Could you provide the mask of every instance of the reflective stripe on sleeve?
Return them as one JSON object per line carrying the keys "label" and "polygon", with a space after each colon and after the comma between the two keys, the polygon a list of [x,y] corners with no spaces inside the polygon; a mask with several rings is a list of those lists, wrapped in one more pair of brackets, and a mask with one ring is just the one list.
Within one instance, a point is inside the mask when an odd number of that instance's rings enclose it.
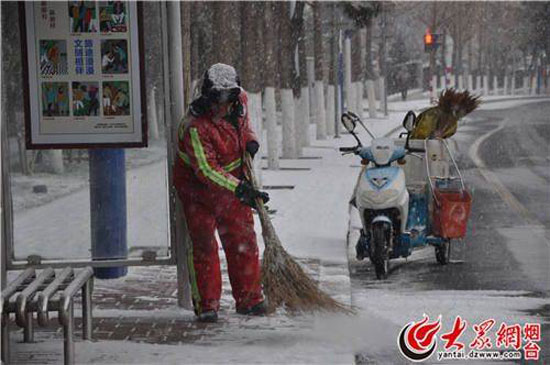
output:
{"label": "reflective stripe on sleeve", "polygon": [[241,166],[242,161],[241,158],[238,158],[238,159],[234,161],[223,167],[224,171],[229,172],[230,172]]}
{"label": "reflective stripe on sleeve", "polygon": [[188,156],[183,152],[180,150],[178,150],[178,153],[179,157],[185,164],[190,165],[190,160]]}
{"label": "reflective stripe on sleeve", "polygon": [[196,128],[190,128],[191,141],[194,153],[200,170],[204,176],[212,181],[218,185],[227,189],[234,192],[237,186],[237,182],[228,178],[221,173],[214,169],[209,165],[201,142]]}
{"label": "reflective stripe on sleeve", "polygon": [[[238,158],[238,159],[230,163],[223,167],[224,171],[226,172],[230,172],[241,166],[242,162],[241,158]],[[189,156],[180,150],[178,150],[178,154],[180,159],[187,165],[191,165],[190,161]]]}

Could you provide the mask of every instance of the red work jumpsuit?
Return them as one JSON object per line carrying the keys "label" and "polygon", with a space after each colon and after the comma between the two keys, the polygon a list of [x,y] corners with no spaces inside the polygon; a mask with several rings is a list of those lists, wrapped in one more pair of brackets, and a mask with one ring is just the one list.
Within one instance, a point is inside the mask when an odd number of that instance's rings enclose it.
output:
{"label": "red work jumpsuit", "polygon": [[179,156],[174,167],[174,184],[183,203],[186,220],[192,244],[188,260],[195,312],[199,314],[208,311],[218,311],[221,294],[221,276],[217,241],[214,234],[217,228],[227,260],[229,278],[237,309],[247,309],[263,301],[258,252],[251,208],[240,202],[235,196],[234,192],[243,175],[242,159],[247,141],[257,140],[249,125],[246,94],[243,90],[239,98],[244,107],[245,115],[239,119],[237,128],[225,119],[214,122],[211,113],[195,118],[179,128]]}

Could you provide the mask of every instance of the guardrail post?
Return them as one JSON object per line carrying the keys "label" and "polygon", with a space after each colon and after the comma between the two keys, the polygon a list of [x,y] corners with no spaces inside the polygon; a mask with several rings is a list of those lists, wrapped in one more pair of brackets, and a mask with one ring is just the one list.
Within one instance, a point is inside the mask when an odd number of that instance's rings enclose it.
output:
{"label": "guardrail post", "polygon": [[24,328],[24,342],[26,343],[30,343],[34,341],[33,319],[33,317],[32,312],[27,312],[25,316],[26,316],[26,325]]}
{"label": "guardrail post", "polygon": [[71,299],[68,310],[66,323],[63,324],[64,340],[64,365],[70,365],[74,364],[75,360],[74,355],[74,333],[73,329],[74,323],[73,324],[74,318],[74,304],[72,299]]}
{"label": "guardrail post", "polygon": [[86,340],[92,340],[92,303],[91,299],[92,295],[92,278],[90,278],[84,285],[82,288],[82,317],[83,339]]}

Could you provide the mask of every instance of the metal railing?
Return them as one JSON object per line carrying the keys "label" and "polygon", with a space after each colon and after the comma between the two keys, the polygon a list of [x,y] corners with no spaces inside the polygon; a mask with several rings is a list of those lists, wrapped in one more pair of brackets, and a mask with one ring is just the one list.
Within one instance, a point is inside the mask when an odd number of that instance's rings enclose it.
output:
{"label": "metal railing", "polygon": [[[64,364],[74,364],[75,360],[74,341],[74,299],[78,292],[82,292],[82,319],[83,339],[88,340],[92,338],[92,308],[93,268],[87,267],[76,274],[71,267],[67,267],[56,274],[53,268],[46,268],[37,276],[34,268],[29,268],[24,271],[2,291],[0,301],[2,333],[2,341],[1,348],[3,364],[9,364],[10,360],[9,347],[9,322],[11,313],[15,313],[15,323],[24,330],[24,342],[33,342],[34,337],[33,320],[33,313],[36,313],[39,326],[43,327],[49,325],[49,312],[58,312],[58,322],[63,327],[64,339]],[[60,294],[57,299],[53,299],[56,293]]]}

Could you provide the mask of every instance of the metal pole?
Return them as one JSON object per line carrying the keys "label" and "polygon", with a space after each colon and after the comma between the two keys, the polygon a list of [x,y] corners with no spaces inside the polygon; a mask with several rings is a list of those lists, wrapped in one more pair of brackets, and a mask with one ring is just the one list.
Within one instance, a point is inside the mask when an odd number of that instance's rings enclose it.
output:
{"label": "metal pole", "polygon": [[340,123],[339,119],[342,112],[342,88],[339,77],[340,75],[340,70],[339,70],[341,66],[342,56],[341,52],[338,52],[337,57],[337,66],[334,71],[336,72],[335,79],[337,80],[337,84],[335,86],[335,114],[334,118],[335,126],[335,138],[340,138]]}
{"label": "metal pole", "polygon": [[73,324],[74,316],[74,304],[72,298],[69,306],[67,322],[63,325],[64,339],[64,365],[70,365],[74,364],[75,360],[74,341],[73,334],[74,336],[73,330],[74,322]]}
{"label": "metal pole", "polygon": [[7,270],[14,258],[13,221],[13,217],[12,198],[10,180],[9,146],[8,139],[7,126],[9,122],[7,118],[7,102],[6,81],[2,85],[3,96],[2,94],[2,117],[0,123],[0,150],[1,184],[0,192],[1,196],[0,203],[2,207],[0,214],[1,218],[0,223],[1,227],[0,254],[0,286],[3,291],[7,284]]}
{"label": "metal pole", "polygon": [[[126,259],[128,254],[127,241],[126,183],[125,154],[125,149],[91,149],[89,154],[90,198],[92,260],[113,259]],[[127,266],[99,268],[94,269],[96,277],[106,279],[121,277],[127,275]]]}
{"label": "metal pole", "polygon": [[344,69],[343,46],[342,42],[343,38],[342,29],[339,32],[339,43],[338,66],[338,111],[335,119],[335,123],[337,123],[336,129],[338,138],[340,135],[340,116],[344,111]]}
{"label": "metal pole", "polygon": [[[170,97],[169,96],[170,103],[167,112],[170,134],[169,141],[173,147],[171,153],[174,156],[177,151],[178,142],[177,137],[178,135],[177,130],[180,122],[184,116],[184,86],[182,44],[181,21],[181,2],[169,1],[162,8],[161,12],[166,25],[162,30],[168,32],[165,34],[167,42],[169,58],[168,69],[165,68],[165,78],[167,72],[169,77],[168,81]],[[170,244],[174,245],[176,258],[177,282],[177,289],[178,306],[186,308],[190,308],[191,304],[189,283],[188,278],[188,268],[186,262],[186,255],[188,247],[191,243],[188,237],[183,210],[179,199],[175,198],[177,202],[174,210],[175,216],[173,221],[176,226],[176,231],[175,240]]]}
{"label": "metal pole", "polygon": [[92,296],[93,278],[90,278],[84,285],[82,288],[82,324],[83,336],[82,334],[84,340],[92,340]]}
{"label": "metal pole", "polygon": [[[430,104],[434,103],[436,98],[437,83],[437,79],[438,78],[434,79],[435,70],[436,52],[438,45],[434,44],[429,52],[429,73],[430,95]],[[436,3],[435,0],[432,4],[432,19],[430,31],[433,35],[436,31],[436,16],[437,12]]]}

